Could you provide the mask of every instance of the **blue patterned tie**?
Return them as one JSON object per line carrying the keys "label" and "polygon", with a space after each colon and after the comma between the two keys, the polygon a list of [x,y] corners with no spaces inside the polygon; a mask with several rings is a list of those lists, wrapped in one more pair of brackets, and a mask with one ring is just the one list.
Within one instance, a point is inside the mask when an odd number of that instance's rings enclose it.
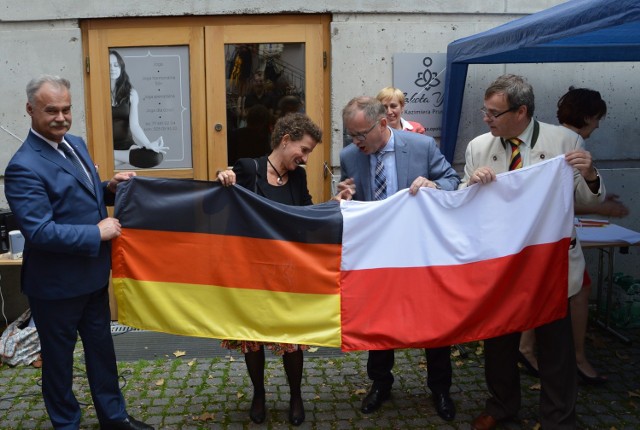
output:
{"label": "blue patterned tie", "polygon": [[92,193],[94,193],[93,184],[91,178],[86,171],[77,155],[73,151],[67,142],[64,141],[58,144],[58,148],[62,150],[66,156],[66,157],[74,166],[77,170],[82,180]]}
{"label": "blue patterned tie", "polygon": [[374,200],[382,200],[386,199],[387,195],[387,188],[386,177],[384,169],[384,164],[382,158],[384,154],[381,150],[375,153],[376,158],[375,175],[375,179]]}

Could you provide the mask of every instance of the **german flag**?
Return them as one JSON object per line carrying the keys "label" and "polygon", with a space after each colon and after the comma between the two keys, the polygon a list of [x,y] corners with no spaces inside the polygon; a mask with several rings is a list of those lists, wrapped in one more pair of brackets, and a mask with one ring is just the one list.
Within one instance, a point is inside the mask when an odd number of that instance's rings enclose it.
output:
{"label": "german flag", "polygon": [[190,336],[308,344],[355,350],[445,346],[525,330],[566,316],[567,307],[569,247],[573,230],[573,172],[562,156],[549,161],[500,175],[494,183],[451,192],[424,188],[414,197],[404,190],[380,202],[331,202],[308,207],[293,207],[274,203],[237,186],[226,188],[212,182],[137,177],[118,187],[116,214],[124,228],[113,249],[113,277],[121,322],[138,328]]}
{"label": "german flag", "polygon": [[136,177],[118,189],[116,216],[122,223],[122,235],[113,242],[113,279],[120,321],[133,327],[182,335],[218,338],[285,342],[340,347],[340,301],[339,290],[342,220],[338,202],[304,207],[287,206],[264,199],[238,186],[227,188],[211,182]]}

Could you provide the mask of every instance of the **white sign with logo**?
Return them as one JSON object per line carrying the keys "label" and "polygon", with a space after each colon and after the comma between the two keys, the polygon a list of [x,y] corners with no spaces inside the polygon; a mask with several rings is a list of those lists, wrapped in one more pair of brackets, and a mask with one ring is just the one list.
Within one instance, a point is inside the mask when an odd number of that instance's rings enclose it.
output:
{"label": "white sign with logo", "polygon": [[412,53],[396,53],[393,57],[393,85],[405,94],[404,119],[418,122],[425,127],[427,135],[437,137],[441,136],[442,111],[446,57],[445,53],[426,54]]}

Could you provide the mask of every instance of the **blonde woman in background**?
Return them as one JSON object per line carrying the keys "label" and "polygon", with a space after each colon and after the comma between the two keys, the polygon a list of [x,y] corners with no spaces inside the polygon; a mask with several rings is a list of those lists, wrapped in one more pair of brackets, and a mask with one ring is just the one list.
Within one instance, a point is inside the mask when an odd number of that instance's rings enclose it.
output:
{"label": "blonde woman in background", "polygon": [[385,87],[380,91],[376,97],[385,107],[388,124],[392,129],[403,130],[423,134],[425,134],[425,128],[420,123],[406,120],[401,117],[404,112],[405,100],[405,94],[400,90],[394,87]]}

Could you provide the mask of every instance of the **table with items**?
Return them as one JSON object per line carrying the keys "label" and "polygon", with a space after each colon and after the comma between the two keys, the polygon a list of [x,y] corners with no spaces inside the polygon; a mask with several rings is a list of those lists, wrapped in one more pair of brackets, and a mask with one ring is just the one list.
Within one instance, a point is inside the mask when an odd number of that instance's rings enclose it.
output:
{"label": "table with items", "polygon": [[[628,253],[630,246],[640,246],[640,233],[603,220],[593,219],[576,219],[576,226],[577,234],[583,249],[598,249],[597,288],[597,323],[607,331],[626,343],[630,343],[629,338],[616,331],[611,324],[611,315],[613,306],[615,249],[619,249],[621,253]],[[606,277],[604,268],[605,262],[605,253],[607,257]],[[604,302],[601,298],[605,294]]]}

